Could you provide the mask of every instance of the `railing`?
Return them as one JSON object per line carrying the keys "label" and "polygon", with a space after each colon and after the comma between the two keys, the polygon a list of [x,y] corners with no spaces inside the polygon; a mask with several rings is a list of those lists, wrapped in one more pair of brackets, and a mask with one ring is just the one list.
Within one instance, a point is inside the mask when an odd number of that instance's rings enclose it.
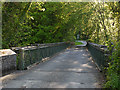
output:
{"label": "railing", "polygon": [[57,43],[43,44],[34,44],[34,47],[32,44],[32,46],[17,48],[18,47],[13,47],[12,50],[14,50],[17,54],[17,69],[22,70],[26,69],[28,66],[37,62],[39,62],[44,58],[49,57],[55,54],[56,53],[61,51],[62,50],[67,48],[70,44],[68,43],[60,42],[62,43]]}
{"label": "railing", "polygon": [[109,52],[110,51],[108,51],[106,46],[94,44],[93,43],[89,43],[88,42],[87,47],[92,57],[95,62],[95,63],[101,72],[102,71],[104,70],[104,67],[108,66],[107,61],[108,63],[107,59],[108,61]]}

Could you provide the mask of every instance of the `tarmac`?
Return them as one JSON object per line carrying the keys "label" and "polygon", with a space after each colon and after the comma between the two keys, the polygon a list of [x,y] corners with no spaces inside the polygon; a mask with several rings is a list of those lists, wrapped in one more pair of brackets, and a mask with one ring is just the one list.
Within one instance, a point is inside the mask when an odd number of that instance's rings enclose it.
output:
{"label": "tarmac", "polygon": [[100,73],[96,66],[92,60],[87,48],[70,48],[65,50],[50,58],[44,62],[34,66],[29,69],[30,70],[17,71],[0,79],[3,80],[2,88],[102,88],[103,78],[103,76],[101,72]]}

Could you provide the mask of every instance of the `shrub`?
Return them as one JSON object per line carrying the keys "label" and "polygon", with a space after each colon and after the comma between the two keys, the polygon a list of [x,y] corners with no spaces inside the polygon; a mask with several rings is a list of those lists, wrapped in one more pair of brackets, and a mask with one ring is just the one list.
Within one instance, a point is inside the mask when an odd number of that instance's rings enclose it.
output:
{"label": "shrub", "polygon": [[120,89],[120,40],[118,43],[117,41],[116,47],[115,45],[114,51],[110,57],[110,61],[111,60],[109,64],[109,67],[107,69],[107,74],[106,72],[107,76],[107,81],[105,85],[106,88],[119,89]]}

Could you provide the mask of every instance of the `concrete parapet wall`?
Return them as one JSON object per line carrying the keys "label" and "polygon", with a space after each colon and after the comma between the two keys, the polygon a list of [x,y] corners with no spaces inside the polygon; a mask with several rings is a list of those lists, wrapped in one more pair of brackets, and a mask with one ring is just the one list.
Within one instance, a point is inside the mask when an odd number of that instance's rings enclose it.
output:
{"label": "concrete parapet wall", "polygon": [[37,62],[39,62],[44,58],[49,57],[53,55],[58,52],[59,52],[64,49],[68,47],[69,45],[69,43],[61,42],[62,43],[57,43],[43,44],[35,44],[30,46],[24,47],[12,47],[12,51],[13,49],[17,54],[17,69],[22,70],[27,69],[28,66],[33,64]]}
{"label": "concrete parapet wall", "polygon": [[15,69],[16,71],[16,53],[9,49],[2,49],[4,50],[0,50],[0,56],[1,60],[0,58],[1,61],[0,61],[2,64],[1,68],[0,66],[0,71],[2,71],[2,76],[10,73],[14,71]]}
{"label": "concrete parapet wall", "polygon": [[93,43],[88,42],[87,45],[87,47],[93,59],[100,71],[103,71],[105,66],[106,68],[108,65],[108,58],[109,60],[108,56],[110,55],[110,53],[107,48],[107,46],[101,45],[100,45]]}

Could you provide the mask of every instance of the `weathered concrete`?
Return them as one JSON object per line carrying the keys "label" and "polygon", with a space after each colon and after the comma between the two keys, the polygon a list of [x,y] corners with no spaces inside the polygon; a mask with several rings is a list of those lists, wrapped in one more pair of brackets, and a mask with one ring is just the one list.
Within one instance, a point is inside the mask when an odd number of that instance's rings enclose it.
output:
{"label": "weathered concrete", "polygon": [[12,80],[9,80],[5,83],[2,85],[6,88],[96,88],[101,87],[102,80],[102,76],[101,74],[96,68],[95,64],[91,61],[88,51],[84,48],[79,48],[81,49],[75,48],[70,48],[72,49],[68,49],[53,57],[49,60],[43,63],[41,63],[30,69],[22,72],[23,73],[17,73],[20,75],[15,74],[11,75]]}
{"label": "weathered concrete", "polygon": [[[3,49],[1,50],[0,51],[0,61],[2,65],[0,67],[0,71],[2,71],[2,75],[0,76],[8,74],[14,71],[15,69],[16,71],[16,53],[9,49]],[[1,73],[0,72],[0,74],[1,74]]]}

